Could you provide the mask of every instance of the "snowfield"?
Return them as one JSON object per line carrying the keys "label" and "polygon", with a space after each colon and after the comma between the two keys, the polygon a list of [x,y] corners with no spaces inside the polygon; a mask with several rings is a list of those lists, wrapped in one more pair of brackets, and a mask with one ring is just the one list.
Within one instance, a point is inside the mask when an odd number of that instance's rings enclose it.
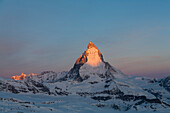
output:
{"label": "snowfield", "polygon": [[[3,113],[46,113],[122,113],[122,111],[120,111],[113,109],[109,107],[103,108],[105,107],[96,107],[96,105],[101,106],[104,104],[101,102],[97,102],[91,99],[89,99],[82,97],[74,95],[66,96],[51,96],[40,94],[14,94],[10,93],[0,92],[0,112]],[[128,113],[138,113],[142,112],[149,113],[153,112],[149,109],[144,111],[141,109],[142,111],[130,110],[125,112]],[[161,109],[163,110],[159,111],[154,112],[154,113],[168,113],[170,109]]]}

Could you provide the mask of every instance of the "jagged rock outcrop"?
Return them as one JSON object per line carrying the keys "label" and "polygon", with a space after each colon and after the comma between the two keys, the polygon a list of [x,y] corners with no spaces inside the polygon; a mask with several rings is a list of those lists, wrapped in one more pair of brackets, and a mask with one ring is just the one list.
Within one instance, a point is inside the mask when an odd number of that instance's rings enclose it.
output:
{"label": "jagged rock outcrop", "polygon": [[160,86],[163,86],[166,90],[170,92],[170,76],[167,77],[159,81],[160,82]]}

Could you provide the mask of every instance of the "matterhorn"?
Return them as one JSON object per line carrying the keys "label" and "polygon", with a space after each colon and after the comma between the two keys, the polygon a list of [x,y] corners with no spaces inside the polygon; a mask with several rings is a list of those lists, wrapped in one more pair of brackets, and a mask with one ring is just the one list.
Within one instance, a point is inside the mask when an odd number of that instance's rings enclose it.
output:
{"label": "matterhorn", "polygon": [[68,78],[72,78],[72,79],[80,81],[84,80],[88,78],[92,75],[96,74],[101,77],[104,78],[112,78],[110,79],[116,78],[120,78],[125,77],[121,72],[112,66],[107,62],[104,61],[103,56],[97,47],[91,42],[88,45],[88,49],[82,53],[78,59],[77,58],[75,65],[74,63],[74,67],[70,70],[68,74]]}

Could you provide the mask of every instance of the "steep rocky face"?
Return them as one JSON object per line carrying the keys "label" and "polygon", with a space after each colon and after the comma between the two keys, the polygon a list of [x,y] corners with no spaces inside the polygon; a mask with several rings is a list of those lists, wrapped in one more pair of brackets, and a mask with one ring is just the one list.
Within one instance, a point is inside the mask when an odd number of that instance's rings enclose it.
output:
{"label": "steep rocky face", "polygon": [[88,44],[88,49],[82,53],[78,59],[77,58],[76,64],[83,64],[87,62],[87,64],[91,65],[92,66],[96,66],[102,62],[104,61],[103,58],[102,54],[101,53],[97,47],[91,42]]}
{"label": "steep rocky face", "polygon": [[103,56],[97,47],[91,42],[88,45],[88,49],[82,53],[78,59],[77,59],[75,64],[74,65],[74,66],[69,72],[65,79],[69,78],[70,79],[76,80],[80,82],[89,78],[89,76],[94,75],[94,73],[103,78],[109,78],[113,79],[114,78],[118,78],[123,77],[123,74],[119,71],[113,67],[107,62],[104,61]]}

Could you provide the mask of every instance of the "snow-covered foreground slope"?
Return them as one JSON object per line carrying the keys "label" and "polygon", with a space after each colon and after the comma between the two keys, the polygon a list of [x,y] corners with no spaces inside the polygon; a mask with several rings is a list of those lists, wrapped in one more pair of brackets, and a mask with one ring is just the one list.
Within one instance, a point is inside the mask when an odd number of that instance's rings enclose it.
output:
{"label": "snow-covered foreground slope", "polygon": [[[29,94],[16,94],[0,92],[0,113],[43,113],[114,113],[122,113],[122,111],[118,111],[111,108],[106,107],[102,107],[102,106],[102,102],[97,102],[91,99],[86,98],[74,95],[66,96],[51,96],[40,94],[33,94],[35,95]],[[153,112],[155,113],[168,113],[169,111],[169,109],[163,109],[160,111]],[[126,113],[135,113],[138,111],[133,110],[128,110],[130,111],[126,111]],[[148,113],[152,112],[149,108],[145,113]],[[96,103],[99,106],[101,106],[101,107],[96,107]],[[138,113],[142,112],[141,113],[144,111],[139,111],[138,112]]]}
{"label": "snow-covered foreground slope", "polygon": [[146,78],[138,77],[115,79],[102,78],[98,74],[94,74],[87,79],[81,82],[78,82],[73,80],[59,81],[55,82],[43,81],[43,83],[37,82],[29,79],[24,81],[6,80],[0,80],[0,111],[3,112],[46,112],[57,112],[61,113],[72,112],[85,113],[92,112],[96,113],[103,112],[107,112],[107,113],[124,111],[133,112],[137,111],[140,112],[144,111],[151,112],[162,112],[167,113],[168,110],[170,110],[170,92],[164,87],[160,84],[165,84],[167,83],[162,83],[164,79],[158,80]]}

